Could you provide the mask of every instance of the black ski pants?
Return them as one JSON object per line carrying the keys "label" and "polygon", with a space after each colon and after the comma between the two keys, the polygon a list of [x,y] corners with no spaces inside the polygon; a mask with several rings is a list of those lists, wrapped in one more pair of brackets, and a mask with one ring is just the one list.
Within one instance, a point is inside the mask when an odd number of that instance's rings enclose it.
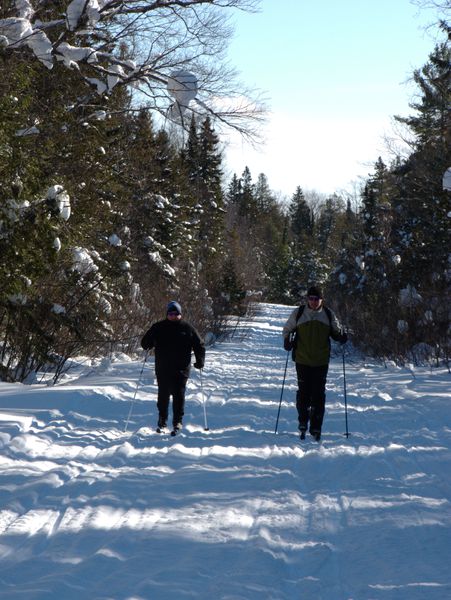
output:
{"label": "black ski pants", "polygon": [[159,414],[159,421],[167,422],[170,398],[171,394],[173,399],[173,425],[182,422],[184,414],[185,396],[186,385],[188,379],[189,371],[184,370],[182,371],[158,371],[156,374],[158,386],[158,395],[157,406]]}
{"label": "black ski pants", "polygon": [[325,409],[325,400],[326,396],[325,392],[328,369],[328,365],[312,367],[296,363],[296,367],[298,383],[298,390],[296,398],[296,405],[298,413],[299,427],[303,429],[308,429],[312,433],[319,433],[321,432]]}

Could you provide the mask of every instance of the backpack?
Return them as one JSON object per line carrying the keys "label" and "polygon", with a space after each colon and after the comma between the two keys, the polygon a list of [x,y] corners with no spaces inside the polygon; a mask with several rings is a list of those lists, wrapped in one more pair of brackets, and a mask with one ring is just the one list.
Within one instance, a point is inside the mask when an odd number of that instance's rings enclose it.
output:
{"label": "backpack", "polygon": [[[295,361],[296,348],[297,342],[297,329],[292,341],[293,345],[292,350],[292,360]],[[330,309],[327,306],[323,305],[322,307],[324,310],[328,318],[330,327],[332,330],[332,317]],[[296,324],[302,315],[305,308],[305,305],[301,305],[298,309],[296,316]],[[335,338],[332,335],[333,339]]]}

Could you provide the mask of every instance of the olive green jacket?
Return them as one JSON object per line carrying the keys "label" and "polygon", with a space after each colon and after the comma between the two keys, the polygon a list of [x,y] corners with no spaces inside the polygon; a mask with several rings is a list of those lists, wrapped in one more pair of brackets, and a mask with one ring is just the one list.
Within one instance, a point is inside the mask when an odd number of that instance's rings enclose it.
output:
{"label": "olive green jacket", "polygon": [[330,359],[330,337],[339,338],[342,333],[340,324],[336,316],[332,310],[328,309],[331,317],[330,321],[322,305],[319,310],[312,310],[306,305],[300,317],[296,322],[299,307],[294,309],[286,323],[283,329],[283,337],[286,338],[292,333],[296,333],[296,346],[294,349],[294,360],[300,364],[310,366],[323,366],[328,364]]}

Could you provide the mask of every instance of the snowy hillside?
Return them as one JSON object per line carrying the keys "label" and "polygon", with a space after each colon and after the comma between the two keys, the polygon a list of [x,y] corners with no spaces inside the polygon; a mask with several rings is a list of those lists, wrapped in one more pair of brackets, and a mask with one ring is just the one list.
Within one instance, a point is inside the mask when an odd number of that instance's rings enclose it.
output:
{"label": "snowy hillside", "polygon": [[350,437],[346,439],[341,354],[332,361],[328,381],[328,399],[322,444],[309,438],[301,443],[296,434],[294,363],[289,362],[277,436],[274,431],[286,356],[281,346],[281,328],[291,308],[264,304],[260,315],[247,325],[247,337],[218,344],[208,351],[203,380],[209,429],[205,431],[199,372],[193,372],[188,389],[184,432],[174,438],[144,429],[156,423],[156,390],[150,358],[139,387],[127,433],[124,428],[143,363],[124,358],[95,368],[81,367],[55,387],[0,384],[0,600],[53,600],[300,600],[444,600],[451,597],[450,547],[451,543],[451,405],[447,370],[403,369],[348,360],[346,370]]}

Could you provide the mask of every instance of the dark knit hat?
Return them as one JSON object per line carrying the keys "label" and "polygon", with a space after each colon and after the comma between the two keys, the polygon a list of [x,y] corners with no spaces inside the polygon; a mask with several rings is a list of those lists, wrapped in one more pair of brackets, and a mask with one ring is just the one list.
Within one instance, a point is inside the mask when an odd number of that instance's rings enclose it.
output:
{"label": "dark knit hat", "polygon": [[181,306],[178,302],[174,301],[172,301],[168,303],[167,308],[167,313],[172,312],[176,312],[179,314],[183,313],[182,312]]}
{"label": "dark knit hat", "polygon": [[320,298],[323,298],[323,294],[321,289],[319,286],[315,285],[314,285],[310,287],[309,288],[307,292],[307,296],[316,296]]}

